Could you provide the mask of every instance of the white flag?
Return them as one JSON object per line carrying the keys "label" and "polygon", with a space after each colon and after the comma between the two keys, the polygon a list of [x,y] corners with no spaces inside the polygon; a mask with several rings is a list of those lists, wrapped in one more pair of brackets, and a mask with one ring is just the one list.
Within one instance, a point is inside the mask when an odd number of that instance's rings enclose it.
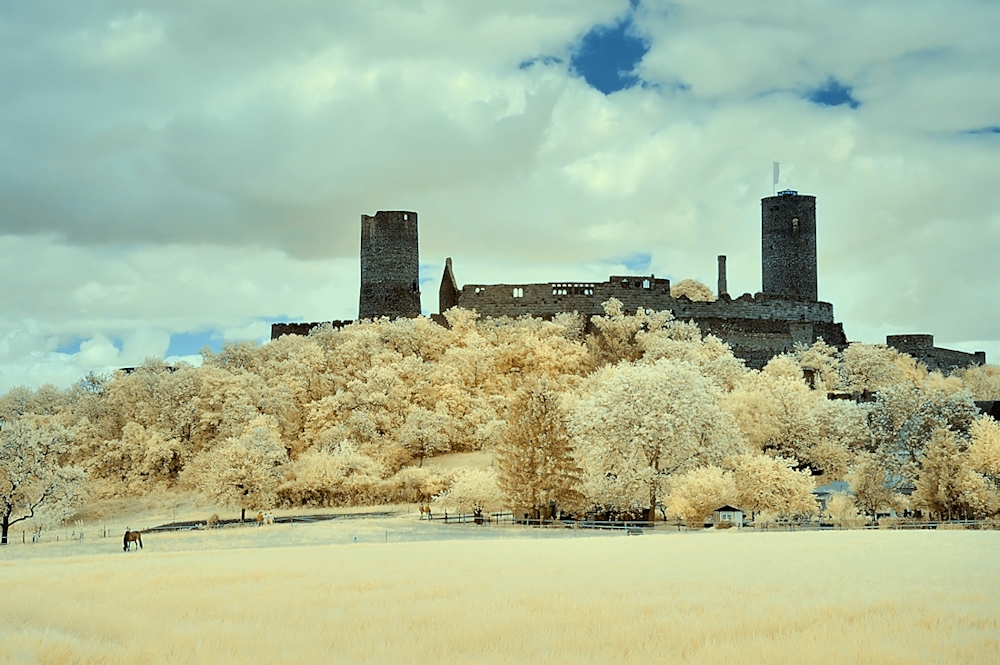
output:
{"label": "white flag", "polygon": [[775,161],[773,163],[773,184],[776,185],[779,181],[779,163]]}

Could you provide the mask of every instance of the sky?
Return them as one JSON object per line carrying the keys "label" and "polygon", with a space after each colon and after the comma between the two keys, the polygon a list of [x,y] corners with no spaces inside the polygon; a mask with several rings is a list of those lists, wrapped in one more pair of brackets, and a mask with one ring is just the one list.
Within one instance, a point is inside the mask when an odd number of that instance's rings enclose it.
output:
{"label": "sky", "polygon": [[779,188],[817,196],[819,291],[852,341],[879,343],[893,333],[933,333],[939,346],[986,353],[1000,363],[1000,288],[1000,3],[991,0],[786,2],[615,0],[424,0],[240,2],[179,0],[156,2],[39,0],[0,6],[0,390],[21,384],[69,386],[86,374],[141,363],[147,356],[197,361],[199,349],[237,340],[268,340],[270,322],[355,319],[358,308],[360,216],[382,210],[418,211],[423,309],[437,312],[437,289],[446,257],[453,257],[458,284],[606,280],[610,274],[648,274],[715,285],[716,255],[727,254],[730,294],[760,291],[760,199],[772,194],[772,161],[780,162]]}

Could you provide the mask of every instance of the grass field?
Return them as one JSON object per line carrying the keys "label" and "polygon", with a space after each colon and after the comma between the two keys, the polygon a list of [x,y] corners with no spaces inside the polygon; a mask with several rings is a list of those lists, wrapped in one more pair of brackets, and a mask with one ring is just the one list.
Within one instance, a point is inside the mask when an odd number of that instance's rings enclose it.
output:
{"label": "grass field", "polygon": [[778,533],[722,532],[682,533],[663,531],[636,537],[514,527],[481,527],[420,523],[414,517],[334,521],[319,524],[145,535],[143,551],[123,554],[120,538],[9,546],[0,553],[0,662],[26,663],[461,662],[492,663],[549,662],[996,663],[1000,648],[1000,531],[867,531]]}

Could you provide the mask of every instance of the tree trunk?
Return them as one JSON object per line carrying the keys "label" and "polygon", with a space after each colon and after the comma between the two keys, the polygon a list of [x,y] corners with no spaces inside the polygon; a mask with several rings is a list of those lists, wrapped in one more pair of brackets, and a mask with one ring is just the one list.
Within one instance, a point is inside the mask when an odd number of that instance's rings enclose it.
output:
{"label": "tree trunk", "polygon": [[241,511],[241,516],[240,520],[241,524],[245,521],[245,508],[242,508]]}
{"label": "tree trunk", "polygon": [[10,515],[9,513],[5,513],[0,521],[0,546],[4,546],[8,544],[8,534],[10,523],[9,521]]}

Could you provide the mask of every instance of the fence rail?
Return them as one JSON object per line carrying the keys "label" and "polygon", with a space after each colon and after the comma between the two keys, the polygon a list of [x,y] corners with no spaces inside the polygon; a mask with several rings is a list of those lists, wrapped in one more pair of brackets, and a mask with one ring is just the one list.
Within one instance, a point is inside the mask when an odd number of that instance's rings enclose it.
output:
{"label": "fence rail", "polygon": [[[701,531],[703,527],[689,527],[677,522],[637,520],[594,520],[515,518],[511,512],[484,514],[477,523],[474,514],[465,513],[441,514],[426,519],[453,524],[467,524],[471,523],[527,526],[543,528],[564,528],[624,531],[631,535],[638,535],[649,529],[665,529],[685,531]],[[850,526],[835,526],[830,522],[780,523],[757,525],[747,522],[742,528],[755,531],[806,531],[829,530],[916,529],[961,528],[975,530],[1000,528],[1000,524],[993,520],[979,519],[921,521],[914,519],[896,518],[891,521],[882,517],[881,523]]]}
{"label": "fence rail", "polygon": [[[274,517],[274,524],[301,524],[321,522],[337,519],[356,519],[378,517],[388,517],[398,515],[398,513],[390,511],[338,514],[327,514],[299,515]],[[239,526],[254,526],[258,524],[255,518],[243,520],[235,519],[221,519],[209,528],[207,520],[176,522],[157,526],[142,530],[142,533],[155,532],[192,530],[210,528],[221,528]]]}
{"label": "fence rail", "polygon": [[[442,513],[420,519],[453,524],[475,524],[505,526],[529,526],[539,528],[581,529],[621,531],[629,535],[640,535],[650,529],[688,531],[701,531],[698,527],[689,528],[675,522],[632,520],[516,519],[511,511],[477,515],[473,513]],[[883,518],[882,523],[851,526],[834,526],[831,522],[777,523],[762,525],[743,524],[745,530],[760,532],[839,530],[919,530],[954,529],[987,530],[1000,528],[997,520],[967,519],[924,521],[909,518]],[[377,511],[361,513],[300,515],[275,517],[275,524],[307,524],[339,519],[343,520],[399,516],[404,513],[394,511]],[[208,528],[206,520],[168,523],[140,530],[140,533],[182,531]],[[83,541],[85,531],[79,526],[71,531],[69,527],[44,534],[44,540],[52,540]],[[122,532],[111,525],[90,526],[86,531],[100,538],[120,538]],[[211,528],[224,528],[257,525],[257,520],[222,519]],[[43,540],[43,535],[30,536],[26,530],[21,530],[21,544],[32,544]],[[16,544],[15,531],[11,529],[10,544]]]}

